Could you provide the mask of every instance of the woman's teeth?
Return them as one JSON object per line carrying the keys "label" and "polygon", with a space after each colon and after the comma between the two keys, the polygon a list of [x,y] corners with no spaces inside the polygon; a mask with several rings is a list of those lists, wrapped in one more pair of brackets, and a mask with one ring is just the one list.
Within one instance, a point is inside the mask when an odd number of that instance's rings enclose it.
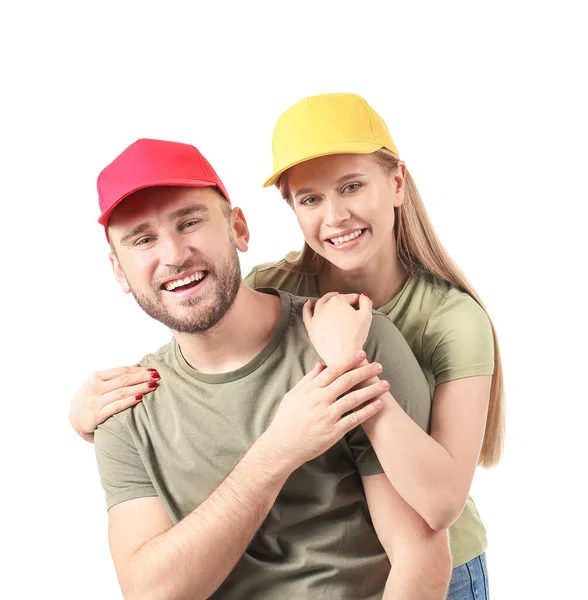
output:
{"label": "woman's teeth", "polygon": [[334,245],[339,245],[357,238],[362,234],[364,230],[358,230],[350,234],[333,238],[329,238],[329,241]]}

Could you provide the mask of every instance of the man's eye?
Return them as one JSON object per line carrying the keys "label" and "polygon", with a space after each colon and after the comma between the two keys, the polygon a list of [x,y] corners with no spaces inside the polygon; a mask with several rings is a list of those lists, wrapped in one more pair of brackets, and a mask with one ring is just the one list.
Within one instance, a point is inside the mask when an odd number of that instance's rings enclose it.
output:
{"label": "man's eye", "polygon": [[149,244],[153,239],[153,238],[149,236],[145,236],[137,240],[134,245],[136,246],[145,245]]}
{"label": "man's eye", "polygon": [[182,229],[186,229],[195,225],[199,223],[199,221],[197,220],[191,220],[182,224],[180,228]]}

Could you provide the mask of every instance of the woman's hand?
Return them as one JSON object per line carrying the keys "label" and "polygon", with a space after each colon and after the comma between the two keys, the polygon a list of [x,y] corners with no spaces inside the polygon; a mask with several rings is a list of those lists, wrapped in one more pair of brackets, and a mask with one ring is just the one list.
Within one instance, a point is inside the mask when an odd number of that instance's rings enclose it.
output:
{"label": "woman's hand", "polygon": [[130,366],[101,371],[91,374],[80,389],[71,400],[69,417],[72,427],[82,438],[90,442],[94,442],[94,430],[109,417],[140,402],[144,395],[155,389],[160,378],[159,374],[156,370],[138,366]]}
{"label": "woman's hand", "polygon": [[365,294],[340,294],[336,292],[331,292],[326,294],[316,302],[313,313],[311,300],[307,301],[303,308],[303,320],[310,339],[315,349],[327,366],[341,362],[354,351],[361,351],[368,335],[372,320],[372,302]]}

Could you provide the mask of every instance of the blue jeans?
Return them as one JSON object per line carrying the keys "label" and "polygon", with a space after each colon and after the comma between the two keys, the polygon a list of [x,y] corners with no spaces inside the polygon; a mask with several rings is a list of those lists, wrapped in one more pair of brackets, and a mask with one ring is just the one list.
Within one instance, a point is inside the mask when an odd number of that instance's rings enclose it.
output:
{"label": "blue jeans", "polygon": [[490,600],[489,592],[486,559],[485,552],[469,562],[453,569],[448,592],[446,600]]}

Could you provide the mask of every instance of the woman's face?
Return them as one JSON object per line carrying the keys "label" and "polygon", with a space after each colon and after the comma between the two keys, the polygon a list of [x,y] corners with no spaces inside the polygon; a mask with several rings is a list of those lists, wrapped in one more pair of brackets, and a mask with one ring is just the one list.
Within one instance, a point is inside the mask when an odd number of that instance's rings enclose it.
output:
{"label": "woman's face", "polygon": [[297,218],[307,243],[315,252],[343,271],[358,271],[365,267],[371,259],[390,256],[395,252],[395,239],[393,230],[395,219],[394,209],[403,203],[405,165],[400,162],[396,173],[391,173],[377,162],[371,155],[353,154],[339,154],[312,159],[289,169],[287,177],[288,189]]}

